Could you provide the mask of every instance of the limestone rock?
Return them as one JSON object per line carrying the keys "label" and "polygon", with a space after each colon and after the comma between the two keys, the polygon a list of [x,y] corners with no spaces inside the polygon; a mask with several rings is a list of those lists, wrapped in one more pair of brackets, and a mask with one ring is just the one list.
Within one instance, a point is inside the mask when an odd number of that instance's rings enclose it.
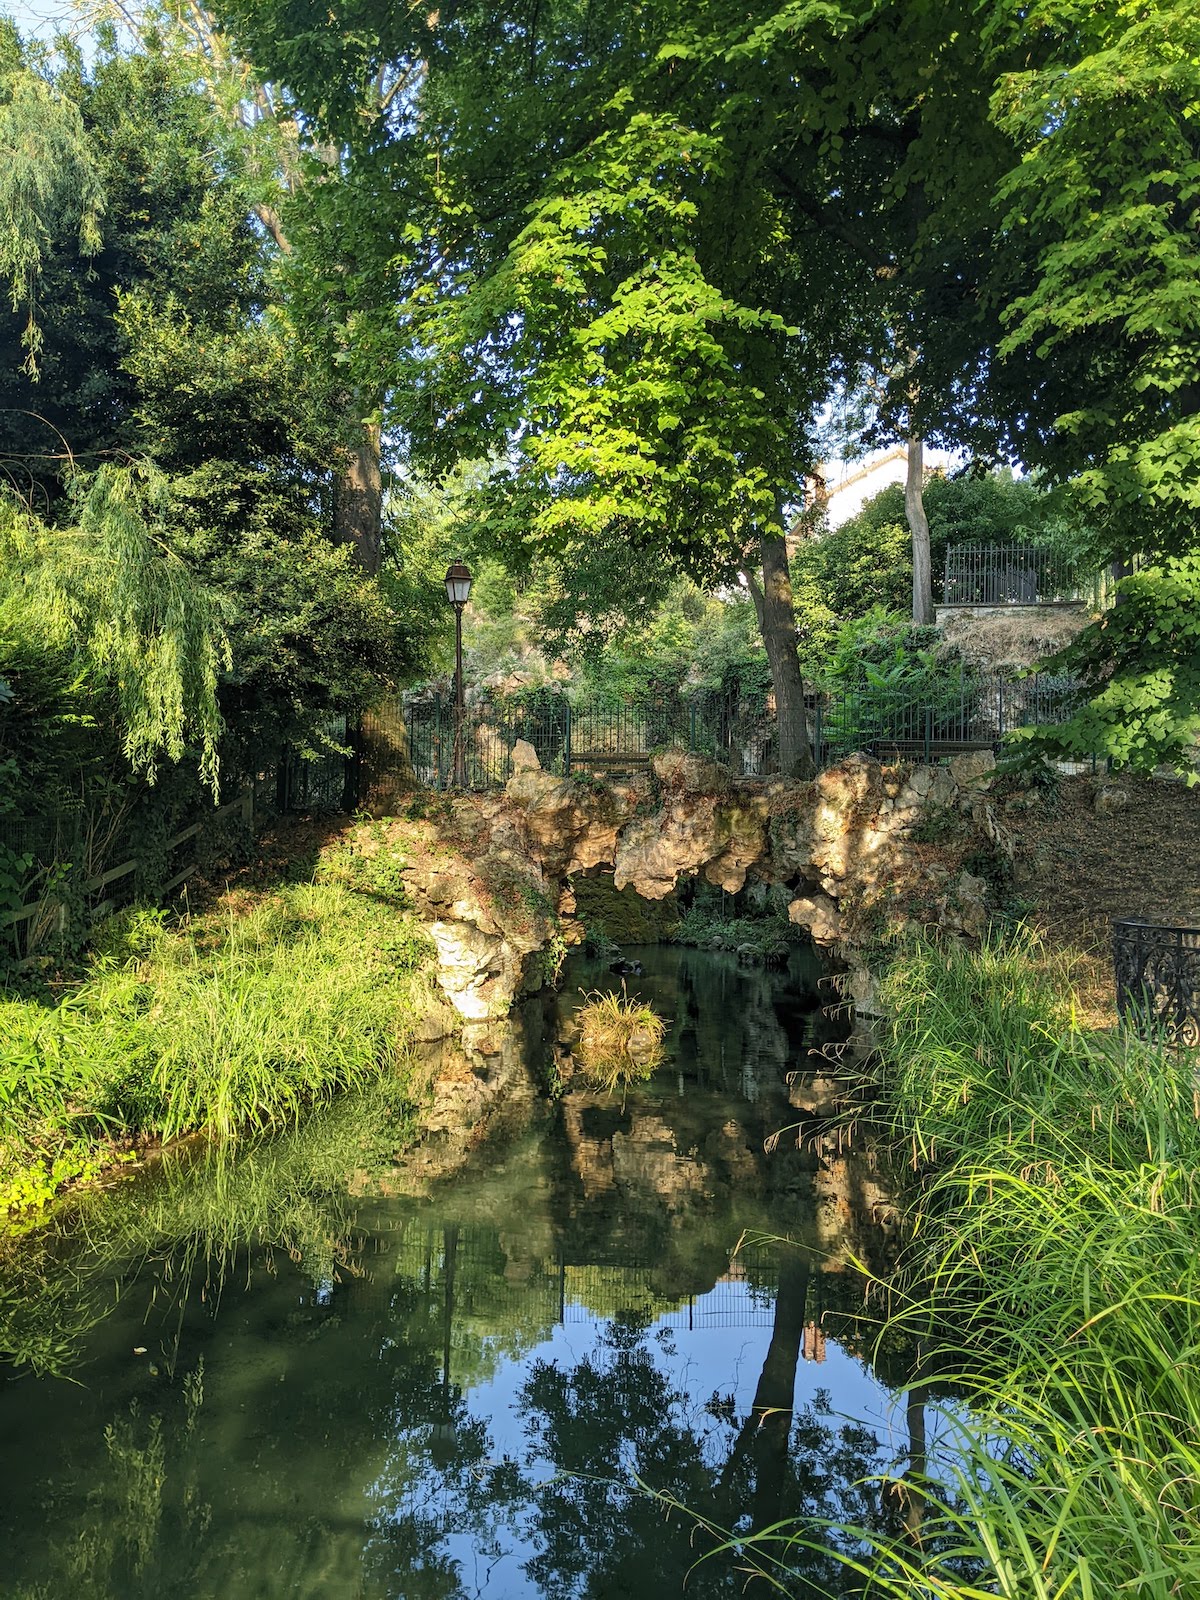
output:
{"label": "limestone rock", "polygon": [[1125,809],[1131,804],[1131,797],[1128,790],[1116,785],[1104,785],[1097,790],[1094,803],[1096,811],[1102,815],[1108,815]]}
{"label": "limestone rock", "polygon": [[843,917],[838,905],[829,895],[817,891],[813,894],[797,897],[788,905],[788,917],[792,923],[806,928],[814,942],[819,945],[833,945],[841,939],[843,930]]}
{"label": "limestone rock", "polygon": [[789,1101],[792,1106],[810,1116],[819,1117],[828,1117],[836,1114],[844,1106],[846,1086],[842,1080],[827,1073],[807,1072],[796,1072],[789,1077]]}
{"label": "limestone rock", "polygon": [[996,767],[996,758],[992,750],[965,752],[950,759],[947,769],[954,782],[960,789],[983,788],[989,784]]}
{"label": "limestone rock", "polygon": [[454,1036],[460,1027],[460,1019],[451,1007],[435,999],[431,998],[414,1026],[413,1037],[418,1044],[434,1044]]}
{"label": "limestone rock", "polygon": [[988,919],[988,886],[984,880],[963,869],[955,880],[951,913],[948,922],[953,931],[960,931],[972,938],[982,938],[987,931]]}
{"label": "limestone rock", "polygon": [[636,818],[619,833],[614,866],[614,881],[618,890],[631,885],[641,897],[657,900],[667,896],[681,876],[703,872],[708,881],[733,893],[744,886],[748,868],[766,854],[766,809],[750,800],[740,804],[722,805],[716,797],[681,795],[652,817]]}
{"label": "limestone rock", "polygon": [[866,966],[852,965],[845,976],[844,985],[844,996],[851,1001],[857,1014],[866,1017],[878,1017],[883,1015],[879,1000],[879,979]]}
{"label": "limestone rock", "polygon": [[531,743],[523,739],[518,739],[514,744],[511,757],[513,772],[526,771],[542,771],[540,760],[534,747]]}
{"label": "limestone rock", "polygon": [[[657,804],[648,778],[637,784],[574,783],[540,768],[532,749],[517,745],[512,775],[502,795],[459,797],[450,818],[420,824],[424,832],[405,837],[403,879],[438,948],[441,986],[458,1017],[480,1022],[503,1015],[516,995],[545,976],[545,962],[537,957],[556,935],[577,943],[585,895],[576,904],[571,882],[611,867],[614,887],[653,902],[663,902],[682,878],[699,876],[733,893],[755,875],[762,907],[773,901],[821,945],[853,946],[859,925],[866,929],[879,908],[893,924],[933,922],[961,936],[980,937],[988,917],[988,885],[967,872],[957,875],[930,858],[929,841],[913,840],[917,825],[932,809],[956,809],[966,827],[1011,854],[1011,841],[988,791],[995,760],[989,751],[963,753],[943,767],[882,766],[870,756],[853,755],[809,780],[733,781],[726,769],[700,756],[672,751],[654,761],[661,792]],[[852,977],[853,998],[863,1015],[875,1010],[874,986],[866,974]],[[1100,809],[1123,803],[1100,796]]]}
{"label": "limestone rock", "polygon": [[504,791],[525,851],[552,877],[566,876],[613,864],[618,831],[633,807],[629,791],[614,785],[595,792],[537,769],[526,767],[514,771]]}
{"label": "limestone rock", "polygon": [[655,775],[665,787],[686,793],[719,796],[727,794],[732,785],[732,774],[727,766],[695,753],[673,750],[653,757],[651,765]]}
{"label": "limestone rock", "polygon": [[[437,949],[439,982],[458,1012],[468,1020],[479,1021],[491,1017],[496,981],[504,976],[502,941],[465,922],[436,920],[429,924],[429,931]],[[510,1004],[516,987],[515,981],[508,999]]]}
{"label": "limestone rock", "polygon": [[956,782],[948,767],[939,765],[934,771],[934,776],[925,798],[927,807],[931,809],[940,809],[949,806],[956,794]]}

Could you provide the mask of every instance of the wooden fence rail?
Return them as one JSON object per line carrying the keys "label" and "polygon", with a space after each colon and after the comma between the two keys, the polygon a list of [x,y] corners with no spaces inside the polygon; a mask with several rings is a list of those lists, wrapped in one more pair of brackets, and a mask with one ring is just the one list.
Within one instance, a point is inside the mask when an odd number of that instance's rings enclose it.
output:
{"label": "wooden fence rail", "polygon": [[[201,835],[212,824],[238,812],[249,827],[253,825],[254,805],[253,789],[248,788],[234,800],[216,809],[201,820],[191,824],[166,842],[164,849],[168,852]],[[54,914],[60,931],[65,925],[66,909],[54,896],[34,901],[0,918],[0,927],[13,927],[44,914]],[[82,886],[87,894],[94,894],[136,872],[142,864],[140,857],[134,857],[86,880]],[[193,860],[165,885],[162,892],[165,896],[182,885],[199,868],[199,860]],[[89,920],[96,921],[114,908],[112,899],[106,899],[89,909]]]}

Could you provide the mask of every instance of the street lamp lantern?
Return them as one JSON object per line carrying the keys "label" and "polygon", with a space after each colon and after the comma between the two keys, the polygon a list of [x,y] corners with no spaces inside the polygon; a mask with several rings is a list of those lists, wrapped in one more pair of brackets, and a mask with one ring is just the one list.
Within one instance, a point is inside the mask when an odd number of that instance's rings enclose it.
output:
{"label": "street lamp lantern", "polygon": [[445,587],[450,604],[460,608],[466,604],[469,598],[472,582],[471,573],[464,563],[457,561],[448,568],[445,577]]}
{"label": "street lamp lantern", "polygon": [[456,633],[455,705],[453,755],[453,785],[461,789],[466,787],[466,765],[463,735],[464,697],[462,644],[462,612],[469,598],[472,580],[470,571],[462,561],[455,561],[447,570],[444,581],[448,599],[455,611]]}

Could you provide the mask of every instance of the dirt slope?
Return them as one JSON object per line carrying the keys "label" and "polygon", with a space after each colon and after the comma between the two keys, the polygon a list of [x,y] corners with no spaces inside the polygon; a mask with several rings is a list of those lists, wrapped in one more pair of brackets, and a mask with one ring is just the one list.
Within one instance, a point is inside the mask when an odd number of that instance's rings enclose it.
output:
{"label": "dirt slope", "polygon": [[[1167,923],[1200,926],[1200,784],[1191,789],[1176,781],[1121,778],[1107,781],[1078,776],[1064,780],[1057,798],[1012,808],[1006,818],[1016,837],[1016,888],[1029,920],[1042,931],[1051,947],[1079,952],[1083,959],[1084,992],[1090,1006],[1112,1012],[1111,923],[1115,918],[1136,917]],[[1097,810],[1097,794],[1107,787],[1128,796],[1128,805],[1111,811]]]}

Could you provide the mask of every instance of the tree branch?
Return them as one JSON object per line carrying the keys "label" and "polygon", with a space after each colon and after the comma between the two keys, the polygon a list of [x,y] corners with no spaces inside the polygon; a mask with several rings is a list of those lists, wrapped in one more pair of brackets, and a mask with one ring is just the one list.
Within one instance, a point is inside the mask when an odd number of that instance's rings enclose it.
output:
{"label": "tree branch", "polygon": [[831,233],[851,248],[880,280],[897,276],[898,268],[894,261],[881,261],[872,240],[841,212],[828,205],[817,202],[794,181],[784,168],[777,165],[771,168],[772,175],[802,212],[806,216],[824,231]]}

